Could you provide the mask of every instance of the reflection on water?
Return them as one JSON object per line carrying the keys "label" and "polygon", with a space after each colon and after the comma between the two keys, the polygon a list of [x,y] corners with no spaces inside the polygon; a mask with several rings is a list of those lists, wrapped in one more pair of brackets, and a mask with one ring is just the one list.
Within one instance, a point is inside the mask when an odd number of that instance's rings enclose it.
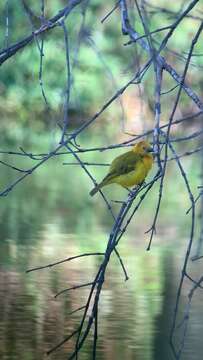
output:
{"label": "reflection on water", "polygon": [[[88,282],[94,277],[100,258],[92,257],[81,259],[50,269],[28,274],[21,270],[25,265],[29,268],[35,265],[44,264],[75,254],[79,254],[81,250],[76,237],[63,236],[54,232],[53,226],[47,226],[45,231],[41,233],[41,241],[38,247],[29,247],[21,246],[18,250],[13,248],[12,244],[8,244],[7,257],[13,258],[11,265],[1,267],[0,280],[0,307],[1,311],[0,322],[0,343],[1,359],[43,359],[47,350],[76,328],[81,316],[80,312],[69,316],[68,313],[85,304],[85,300],[88,294],[88,289],[78,289],[62,295],[55,299],[54,295],[60,290],[74,285]],[[162,280],[161,276],[159,254],[157,253],[146,262],[146,253],[133,254],[133,250],[123,249],[123,259],[126,263],[130,278],[129,282],[124,282],[123,275],[116,259],[112,259],[100,302],[100,309],[99,326],[100,340],[98,344],[98,358],[121,359],[152,359],[153,341],[155,326],[155,319],[160,313],[162,305]],[[65,359],[73,346],[73,340],[70,344],[66,344],[51,357],[55,359]],[[91,347],[91,337],[84,348],[82,359],[86,359]],[[87,239],[83,239],[87,247]],[[89,244],[91,250],[91,240]]]}
{"label": "reflection on water", "polygon": [[[53,160],[46,165],[1,201],[0,216],[0,360],[42,360],[47,358],[46,352],[76,328],[80,320],[82,311],[70,315],[68,314],[84,304],[88,295],[88,287],[64,293],[55,300],[55,294],[65,288],[92,281],[101,260],[98,256],[87,257],[52,268],[26,274],[25,270],[35,266],[47,264],[68,257],[87,252],[104,251],[111,222],[103,203],[88,197],[88,183],[81,176],[81,170],[74,168],[75,174],[68,179],[69,187],[64,189],[68,173],[60,163]],[[181,256],[173,252],[173,246],[161,244],[153,247],[150,253],[145,251],[146,246],[139,242],[140,223],[138,222],[131,227],[128,238],[124,238],[119,249],[130,278],[126,283],[117,259],[112,256],[100,301],[99,314],[99,326],[98,359],[121,360],[168,360],[173,359],[168,343],[168,338],[178,281],[180,276]],[[198,293],[194,300],[190,322],[188,339],[183,358],[185,360],[199,360],[203,351],[203,345],[199,339],[199,335],[203,330],[202,295]],[[73,348],[74,338],[49,357],[55,360],[62,360],[67,358]],[[91,349],[92,339],[90,334],[79,359],[91,359]],[[1,176],[1,185],[13,180],[13,172],[8,169]],[[182,297],[182,308],[187,300],[185,292]],[[145,222],[149,216],[145,212]],[[80,195],[78,198],[78,188],[80,188]]]}
{"label": "reflection on water", "polygon": [[[85,242],[85,249],[90,249],[96,240],[83,234],[77,235],[67,235],[58,233],[53,224],[46,224],[43,231],[39,232],[34,246],[22,245],[16,245],[10,240],[1,245],[0,250],[2,261],[0,271],[0,359],[4,360],[33,359],[39,360],[47,358],[45,353],[55,344],[59,342],[76,328],[80,320],[81,312],[69,315],[69,313],[84,305],[88,294],[88,288],[74,290],[64,294],[55,299],[55,294],[65,288],[91,281],[99,265],[100,257],[95,256],[83,258],[52,268],[26,274],[25,270],[34,266],[47,264],[82,252],[81,241]],[[168,343],[168,337],[175,296],[176,286],[180,274],[177,269],[178,259],[170,251],[162,252],[157,248],[150,254],[132,244],[132,240],[125,246],[121,246],[121,251],[130,279],[125,283],[123,274],[116,258],[112,258],[100,301],[99,326],[98,359],[129,359],[150,360],[173,359]],[[201,358],[203,347],[198,335],[203,331],[203,324],[202,295],[194,298],[189,329],[188,341],[183,355],[183,359],[197,360]],[[73,347],[73,339],[50,356],[51,359],[62,360],[67,358]],[[91,335],[83,349],[80,359],[91,359]],[[182,297],[182,309],[187,299]],[[191,352],[195,345],[196,352]],[[106,234],[99,234],[104,238]]]}
{"label": "reflection on water", "polygon": [[[21,271],[25,264],[29,268],[39,264],[45,264],[81,252],[80,246],[78,246],[77,237],[57,234],[52,227],[47,225],[45,230],[39,234],[41,241],[38,247],[21,246],[18,250],[10,243],[5,251],[10,259],[10,266],[1,267],[0,278],[0,307],[1,311],[0,322],[0,350],[2,359],[44,359],[46,351],[76,328],[81,316],[80,312],[69,316],[70,312],[83,305],[88,294],[88,288],[74,290],[62,295],[55,299],[54,295],[61,289],[91,281],[99,264],[99,257],[89,257],[75,260],[51,269],[27,274]],[[152,359],[154,333],[155,329],[155,318],[160,314],[162,303],[161,289],[162,287],[159,254],[155,253],[146,263],[146,254],[141,252],[132,255],[129,250],[123,249],[123,259],[126,263],[130,278],[129,282],[124,282],[123,275],[116,258],[112,260],[100,302],[98,359],[136,359]],[[72,340],[52,355],[52,359],[65,359],[73,346]],[[91,336],[84,348],[82,359],[88,359],[87,354],[91,355]],[[91,240],[81,235],[87,246],[91,246]]]}

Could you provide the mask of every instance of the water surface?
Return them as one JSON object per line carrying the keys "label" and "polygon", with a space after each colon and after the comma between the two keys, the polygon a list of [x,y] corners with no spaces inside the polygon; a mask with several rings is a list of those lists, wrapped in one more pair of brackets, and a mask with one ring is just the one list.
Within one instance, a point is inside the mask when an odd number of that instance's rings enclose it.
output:
{"label": "water surface", "polygon": [[[88,196],[89,184],[79,168],[74,168],[74,176],[69,177],[69,173],[59,160],[54,159],[17,187],[5,198],[1,199],[0,218],[0,360],[40,360],[47,359],[46,352],[74,330],[80,322],[82,311],[69,315],[69,313],[84,305],[89,291],[88,287],[70,291],[56,298],[55,295],[62,289],[92,281],[102,258],[95,256],[78,259],[55,267],[26,274],[26,270],[36,266],[46,265],[59,260],[86,252],[104,251],[112,221],[106,208],[99,197],[92,199]],[[182,234],[182,238],[169,217],[167,228],[162,227],[162,235],[156,237],[151,252],[146,252],[147,243],[146,226],[150,225],[152,204],[148,203],[142,210],[139,220],[133,222],[128,232],[121,242],[119,249],[130,279],[125,283],[122,270],[116,257],[112,256],[99,304],[99,326],[98,359],[161,360],[173,359],[168,341],[174,305],[187,238]],[[183,360],[197,360],[202,358],[203,344],[200,340],[200,335],[203,330],[202,294],[199,290],[194,297]],[[72,339],[49,357],[55,360],[65,360],[71,353],[74,343]],[[92,359],[92,334],[90,334],[79,359]],[[6,169],[1,176],[1,187],[16,178],[12,170]],[[182,312],[187,301],[188,287],[184,289],[181,300]],[[193,271],[201,273],[201,264]],[[118,211],[118,206],[113,204],[114,211]],[[124,196],[124,192],[120,191],[119,197]],[[21,166],[25,165],[25,160],[21,160]]]}

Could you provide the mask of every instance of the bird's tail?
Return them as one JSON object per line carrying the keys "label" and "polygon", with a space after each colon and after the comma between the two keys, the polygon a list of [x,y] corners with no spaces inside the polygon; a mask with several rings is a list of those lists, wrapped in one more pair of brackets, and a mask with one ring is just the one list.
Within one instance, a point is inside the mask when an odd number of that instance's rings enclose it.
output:
{"label": "bird's tail", "polygon": [[99,191],[103,184],[101,184],[103,183],[99,184],[92,189],[89,194],[91,195],[89,196],[93,196]]}
{"label": "bird's tail", "polygon": [[89,196],[94,196],[102,187],[112,183],[114,179],[114,178],[111,177],[111,174],[107,174],[107,175],[102,181],[102,182],[97,185],[91,190],[89,194],[91,195]]}

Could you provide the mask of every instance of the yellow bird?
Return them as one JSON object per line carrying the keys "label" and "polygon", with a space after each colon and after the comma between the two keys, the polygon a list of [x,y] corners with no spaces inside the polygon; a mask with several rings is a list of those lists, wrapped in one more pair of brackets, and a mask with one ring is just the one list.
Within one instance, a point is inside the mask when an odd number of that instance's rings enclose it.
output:
{"label": "yellow bird", "polygon": [[145,179],[153,164],[153,155],[151,154],[153,151],[150,145],[147,141],[141,141],[134,145],[131,151],[129,151],[115,158],[111,164],[109,172],[99,184],[91,190],[90,195],[92,196],[96,194],[101,188],[107,185],[114,183],[118,184],[125,188],[134,186],[135,185],[140,185]]}

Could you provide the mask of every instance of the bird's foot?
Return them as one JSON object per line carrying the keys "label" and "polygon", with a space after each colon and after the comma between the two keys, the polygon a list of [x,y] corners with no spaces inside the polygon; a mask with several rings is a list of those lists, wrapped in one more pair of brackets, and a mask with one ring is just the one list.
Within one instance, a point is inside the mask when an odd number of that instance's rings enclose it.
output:
{"label": "bird's foot", "polygon": [[136,196],[140,190],[143,184],[143,183],[139,185],[137,185],[129,191],[129,196],[133,197],[137,197]]}
{"label": "bird's foot", "polygon": [[130,197],[134,196],[135,193],[137,189],[137,187],[133,188],[134,189],[130,189],[126,187],[125,188],[128,192],[128,196],[132,196]]}
{"label": "bird's foot", "polygon": [[144,180],[143,182],[135,186],[131,191],[133,191],[135,194],[135,192],[139,192],[142,188],[142,187],[146,185],[146,183]]}

